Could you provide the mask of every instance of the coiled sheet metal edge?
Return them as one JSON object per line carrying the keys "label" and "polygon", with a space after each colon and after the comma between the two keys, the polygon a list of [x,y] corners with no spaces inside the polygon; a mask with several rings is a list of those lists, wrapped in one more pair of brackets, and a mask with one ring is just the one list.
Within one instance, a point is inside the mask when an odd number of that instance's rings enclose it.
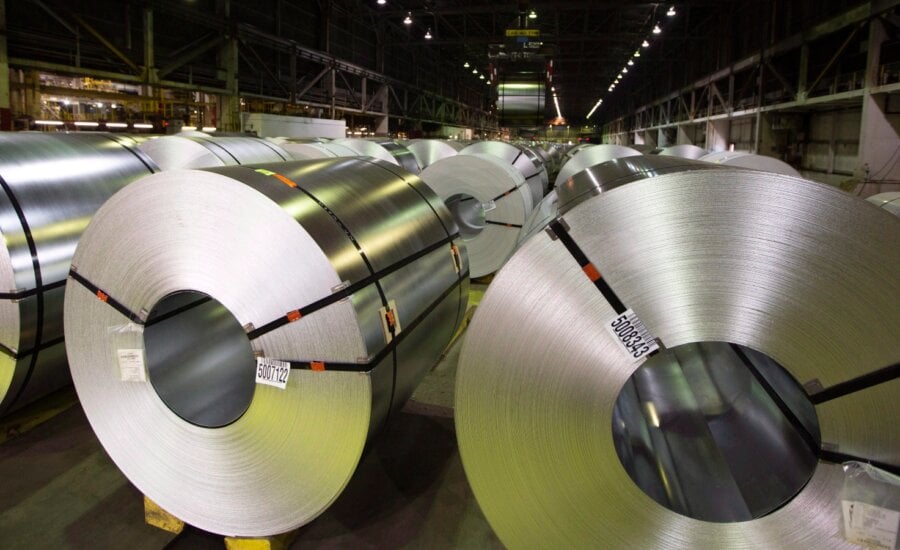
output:
{"label": "coiled sheet metal edge", "polygon": [[[445,206],[419,179],[393,166],[369,159],[340,158],[277,164],[166,172],[148,177],[111,198],[89,227],[76,252],[66,294],[66,327],[73,379],[92,428],[120,469],[143,492],[168,511],[192,525],[220,534],[255,536],[283,533],[311,521],[332,503],[348,481],[370,436],[378,432],[438,357],[464,315],[468,289],[466,252]],[[154,364],[148,364],[150,382],[122,382],[116,364],[116,349],[141,349],[154,326],[144,318],[157,302],[185,289],[202,292],[218,302],[248,331],[245,346],[258,355],[292,362],[286,390],[256,384],[246,410],[237,420],[216,428],[203,428],[176,415],[155,392]],[[189,366],[204,345],[184,337],[163,344],[163,354],[181,358]],[[382,320],[385,307],[394,313],[390,344]],[[188,388],[201,400],[212,389],[200,384]]]}
{"label": "coiled sheet metal edge", "polygon": [[131,182],[158,169],[152,161],[126,140],[112,134],[94,133],[74,134],[0,133],[0,414],[8,412],[67,384],[70,380],[63,343],[62,310],[65,279],[76,243],[94,213],[111,195]]}
{"label": "coiled sheet metal edge", "polygon": [[[900,360],[898,284],[900,220],[837,189],[792,177],[726,169],[671,174],[634,182],[587,200],[563,216],[569,235],[619,297],[666,347],[701,341],[726,341],[746,346],[771,356],[809,389],[817,411],[823,443],[831,457],[855,457],[900,466],[900,435],[893,424],[900,415],[900,380],[894,379],[842,395],[839,391]],[[613,406],[620,389],[638,365],[617,348],[604,326],[616,314],[561,241],[545,233],[530,239],[495,277],[473,319],[461,352],[456,395],[456,424],[463,465],[482,510],[504,543],[511,548],[534,547],[685,548],[689,547],[770,548],[850,548],[839,536],[841,471],[837,464],[821,460],[807,485],[787,505],[764,517],[740,523],[707,523],[682,516],[655,503],[629,479],[615,451],[611,427]]]}

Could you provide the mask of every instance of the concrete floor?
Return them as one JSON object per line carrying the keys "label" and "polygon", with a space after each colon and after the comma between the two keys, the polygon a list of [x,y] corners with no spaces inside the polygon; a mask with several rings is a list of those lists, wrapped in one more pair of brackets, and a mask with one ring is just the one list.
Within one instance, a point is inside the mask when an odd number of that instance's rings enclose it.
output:
{"label": "concrete floor", "polygon": [[[458,340],[421,384],[411,400],[364,457],[344,493],[322,516],[300,530],[291,548],[503,548],[477,505],[464,473],[456,443],[452,409],[455,374],[462,338]],[[0,543],[1,548],[127,548],[131,550],[168,548],[179,549],[223,548],[222,538],[190,527],[177,536],[144,524],[142,495],[122,475],[100,446],[75,398],[71,388],[32,406],[22,414],[0,423]],[[485,285],[473,285],[472,302],[480,300]],[[46,420],[32,428],[35,418]]]}

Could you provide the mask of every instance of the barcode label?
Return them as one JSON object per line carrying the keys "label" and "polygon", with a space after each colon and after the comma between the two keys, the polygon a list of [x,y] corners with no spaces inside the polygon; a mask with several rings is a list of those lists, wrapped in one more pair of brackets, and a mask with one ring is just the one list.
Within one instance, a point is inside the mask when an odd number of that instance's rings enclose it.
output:
{"label": "barcode label", "polygon": [[621,348],[631,357],[636,360],[641,358],[659,349],[655,339],[633,311],[629,309],[605,325],[607,329]]}
{"label": "barcode label", "polygon": [[842,500],[842,504],[844,524],[844,536],[847,541],[871,549],[892,550],[896,547],[898,532],[898,524],[900,524],[900,512],[862,502]]}
{"label": "barcode label", "polygon": [[120,380],[124,382],[147,382],[147,375],[145,365],[143,349],[117,349],[117,356],[120,375]]}
{"label": "barcode label", "polygon": [[271,359],[263,357],[257,357],[256,383],[268,385],[276,387],[285,390],[290,372],[290,363],[288,362]]}

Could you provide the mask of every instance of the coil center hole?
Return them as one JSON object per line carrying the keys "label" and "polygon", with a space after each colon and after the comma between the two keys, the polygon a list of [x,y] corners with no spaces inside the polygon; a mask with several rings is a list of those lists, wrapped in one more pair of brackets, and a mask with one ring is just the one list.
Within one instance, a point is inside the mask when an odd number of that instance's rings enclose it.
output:
{"label": "coil center hole", "polygon": [[618,457],[633,481],[649,496],[670,510],[689,517],[712,522],[741,522],[764,516],[790,501],[806,484],[815,470],[821,440],[816,410],[799,384],[774,359],[748,348],[723,342],[705,342],[673,347],[650,358],[634,372],[622,389],[614,407],[612,432]]}
{"label": "coil center hole", "polygon": [[476,198],[470,195],[464,194],[457,194],[448,198],[445,203],[458,226],[460,234],[464,240],[472,239],[480,234],[485,225],[485,212],[484,205]]}
{"label": "coil center hole", "polygon": [[245,331],[231,312],[215,299],[203,293],[194,291],[183,291],[169,295],[158,302],[149,314],[144,333],[145,352],[150,383],[162,401],[179,417],[199,427],[216,428],[230,424],[242,416],[250,406],[255,390],[255,358]]}

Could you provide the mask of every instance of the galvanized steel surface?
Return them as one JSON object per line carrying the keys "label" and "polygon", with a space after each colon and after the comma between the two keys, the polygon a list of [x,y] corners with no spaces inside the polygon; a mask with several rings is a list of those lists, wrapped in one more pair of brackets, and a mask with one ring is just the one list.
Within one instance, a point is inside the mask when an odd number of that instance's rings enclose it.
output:
{"label": "galvanized steel surface", "polygon": [[772,157],[737,151],[721,151],[710,153],[699,158],[703,161],[733,167],[739,167],[780,174],[799,177],[800,175],[798,171],[785,162]]}
{"label": "galvanized steel surface", "polygon": [[[726,169],[669,174],[629,184],[587,200],[563,216],[572,238],[618,296],[666,347],[705,341],[733,342],[763,352],[786,368],[798,382],[830,388],[895,364],[900,356],[899,325],[900,220],[835,188],[787,176]],[[473,319],[461,352],[456,394],[456,426],[464,468],[481,507],[496,532],[508,547],[703,548],[851,548],[839,537],[841,466],[821,461],[808,484],[787,505],[757,520],[734,523],[711,523],[685,517],[654,503],[627,475],[618,458],[612,436],[613,406],[620,390],[638,365],[616,345],[604,325],[617,315],[560,240],[543,233],[528,240],[495,277]],[[816,405],[822,440],[840,453],[900,466],[900,380],[894,380]]]}
{"label": "galvanized steel surface", "polygon": [[[344,158],[192,171],[172,171],[145,178],[109,200],[86,231],[74,256],[77,274],[110,297],[106,304],[84,284],[70,278],[66,298],[66,331],[73,378],[88,419],[109,455],[137,488],[175,516],[202,529],[228,535],[260,536],[285,532],[311,521],[334,501],[353,473],[367,441],[406,400],[421,377],[432,367],[464,315],[468,290],[465,248],[444,205],[419,179],[380,161]],[[168,391],[191,393],[211,409],[224,400],[213,386],[222,348],[194,338],[211,330],[209,323],[188,323],[161,338],[145,339],[158,325],[131,321],[110,304],[120,304],[138,316],[183,290],[204,293],[239,330],[236,338],[220,333],[216,339],[269,358],[322,364],[291,372],[286,390],[252,383],[255,364],[245,365],[253,398],[239,419],[216,428],[204,428],[176,415],[158,395],[158,365],[148,364],[149,382],[122,382],[116,362],[117,349],[146,349],[147,360],[175,361],[182,386]],[[304,315],[298,313],[272,330],[253,336],[257,330],[368,278],[375,279],[340,300]],[[395,303],[396,349],[380,357],[387,345],[379,308]],[[457,273],[450,243],[461,248],[461,273]],[[187,308],[160,323],[171,323],[197,309]]]}
{"label": "galvanized steel surface", "polygon": [[555,180],[554,186],[558,188],[563,184],[572,176],[581,171],[592,166],[617,158],[636,156],[641,155],[641,153],[631,148],[617,145],[605,144],[600,144],[587,147],[583,149],[576,155],[572,157],[562,165]]}
{"label": "galvanized steel surface", "polygon": [[533,205],[539,204],[544,195],[544,185],[543,180],[547,177],[543,167],[538,167],[524,151],[523,148],[505,142],[495,141],[484,141],[471,144],[460,151],[459,155],[486,154],[502,159],[516,168],[524,178],[531,190],[532,200]]}
{"label": "galvanized steel surface", "polygon": [[265,162],[279,162],[293,159],[281,146],[266,140],[252,137],[190,136],[178,136],[172,135],[146,141],[139,145],[139,149],[152,159],[163,170],[238,165]]}
{"label": "galvanized steel surface", "polygon": [[410,143],[407,148],[415,157],[422,170],[441,159],[454,156],[458,153],[458,149],[449,144],[448,142],[439,140],[417,140]]}
{"label": "galvanized steel surface", "polygon": [[663,148],[658,154],[661,156],[671,156],[689,159],[697,160],[708,154],[706,150],[695,145],[689,144],[681,144]]}
{"label": "galvanized steel surface", "polygon": [[140,177],[150,174],[157,169],[150,159],[119,136],[97,133],[51,134],[33,133],[1,133],[0,139],[0,286],[0,415],[61,387],[69,382],[63,345],[62,308],[65,281],[76,244],[95,211],[114,193]]}
{"label": "galvanized steel surface", "polygon": [[495,272],[503,265],[515,249],[522,226],[532,211],[532,198],[531,191],[524,178],[512,165],[493,155],[479,154],[462,154],[440,160],[424,170],[421,175],[423,181],[446,203],[459,227],[467,246],[472,276],[477,277]]}
{"label": "galvanized steel surface", "polygon": [[885,192],[868,197],[866,200],[879,206],[879,207],[888,211],[895,215],[900,216],[900,192]]}

